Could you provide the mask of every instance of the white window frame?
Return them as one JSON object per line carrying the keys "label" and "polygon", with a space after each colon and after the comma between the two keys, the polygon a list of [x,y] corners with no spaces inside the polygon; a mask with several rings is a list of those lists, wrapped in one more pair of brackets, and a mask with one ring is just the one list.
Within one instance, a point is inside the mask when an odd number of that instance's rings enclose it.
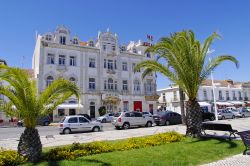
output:
{"label": "white window frame", "polygon": [[89,58],[89,67],[91,68],[95,68],[96,67],[95,62],[95,58]]}
{"label": "white window frame", "polygon": [[66,56],[64,55],[59,55],[59,57],[58,64],[62,66],[65,66]]}
{"label": "white window frame", "polygon": [[76,57],[74,56],[70,56],[70,64],[68,65],[72,66],[76,66]]}
{"label": "white window frame", "polygon": [[89,78],[89,90],[95,90],[96,89],[95,82],[95,78]]}
{"label": "white window frame", "polygon": [[47,64],[55,64],[55,55],[53,54],[48,53],[47,58]]}

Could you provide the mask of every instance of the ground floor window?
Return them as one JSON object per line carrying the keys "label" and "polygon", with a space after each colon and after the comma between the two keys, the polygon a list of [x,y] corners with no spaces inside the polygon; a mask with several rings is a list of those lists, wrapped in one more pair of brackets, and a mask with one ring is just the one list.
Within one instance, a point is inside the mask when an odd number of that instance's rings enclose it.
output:
{"label": "ground floor window", "polygon": [[123,103],[123,107],[124,111],[129,111],[129,102],[128,101],[124,101]]}
{"label": "ground floor window", "polygon": [[65,110],[63,109],[58,109],[58,116],[65,116]]}
{"label": "ground floor window", "polygon": [[69,115],[76,115],[76,110],[74,109],[69,109]]}

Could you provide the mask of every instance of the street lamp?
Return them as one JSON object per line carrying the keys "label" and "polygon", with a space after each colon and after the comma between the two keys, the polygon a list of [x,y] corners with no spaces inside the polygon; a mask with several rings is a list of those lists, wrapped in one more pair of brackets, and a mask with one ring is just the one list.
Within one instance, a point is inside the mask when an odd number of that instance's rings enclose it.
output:
{"label": "street lamp", "polygon": [[[213,76],[213,71],[211,71],[211,78],[212,82],[213,94],[214,105],[215,113],[215,121],[218,121],[217,106],[216,102],[215,89],[214,81]],[[208,55],[213,53],[215,50],[212,50],[208,49],[207,53]],[[211,57],[209,57],[209,61],[211,62]]]}

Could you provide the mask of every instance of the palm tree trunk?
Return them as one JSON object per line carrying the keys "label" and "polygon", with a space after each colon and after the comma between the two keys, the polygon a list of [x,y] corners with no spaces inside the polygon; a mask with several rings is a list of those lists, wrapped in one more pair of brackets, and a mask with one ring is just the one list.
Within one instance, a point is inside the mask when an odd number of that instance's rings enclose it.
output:
{"label": "palm tree trunk", "polygon": [[180,102],[181,114],[182,120],[182,124],[184,124],[185,126],[186,122],[186,118],[184,104],[184,99],[185,101],[184,96],[185,95],[182,89],[180,87],[179,89]]}
{"label": "palm tree trunk", "polygon": [[20,138],[18,146],[18,153],[28,158],[28,160],[32,162],[36,162],[40,160],[42,149],[42,145],[41,143],[39,134],[37,129],[33,128],[25,128],[25,129]]}
{"label": "palm tree trunk", "polygon": [[186,105],[186,124],[187,126],[186,135],[192,137],[199,137],[201,136],[201,132],[202,116],[200,108],[200,106],[197,101],[195,98],[195,100],[191,100],[189,99]]}

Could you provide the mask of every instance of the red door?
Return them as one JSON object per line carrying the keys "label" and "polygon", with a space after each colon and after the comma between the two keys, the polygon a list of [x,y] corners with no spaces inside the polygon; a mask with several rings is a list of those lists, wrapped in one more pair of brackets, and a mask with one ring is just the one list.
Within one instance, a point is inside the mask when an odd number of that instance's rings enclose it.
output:
{"label": "red door", "polygon": [[142,102],[140,101],[134,101],[134,111],[137,111],[142,112]]}

